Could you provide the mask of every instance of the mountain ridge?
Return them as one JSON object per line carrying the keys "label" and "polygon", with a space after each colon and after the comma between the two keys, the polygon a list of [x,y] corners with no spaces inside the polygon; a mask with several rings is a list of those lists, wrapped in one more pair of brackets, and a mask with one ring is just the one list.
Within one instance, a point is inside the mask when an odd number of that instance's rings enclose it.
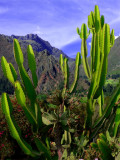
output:
{"label": "mountain ridge", "polygon": [[[42,50],[47,49],[51,55],[52,54],[58,61],[58,59],[61,53],[62,55],[63,53],[63,57],[67,57],[69,59],[67,60],[74,61],[74,59],[69,57],[61,50],[55,47],[51,46],[51,44],[47,41],[46,41],[41,38],[36,34],[28,34],[24,36],[19,36],[13,35],[9,36],[2,34],[0,34],[0,36],[5,37],[3,38],[7,38],[7,40],[11,43],[13,43],[13,39],[16,39],[14,38],[18,39],[19,43],[20,43],[21,47],[26,48],[28,47],[26,46],[30,44],[31,45],[32,45],[33,50],[37,52],[44,51]],[[35,42],[38,44],[33,43]]]}
{"label": "mountain ridge", "polygon": [[[14,67],[17,72],[18,78],[17,80],[20,80],[19,72],[17,64],[14,57],[13,48],[13,39],[16,38],[17,38],[20,44],[24,59],[23,65],[31,79],[32,79],[31,72],[29,69],[28,63],[27,52],[27,47],[30,43],[31,44],[34,51],[35,58],[36,62],[37,69],[36,71],[38,79],[38,85],[36,89],[37,93],[49,91],[59,87],[59,85],[62,85],[63,77],[59,63],[59,58],[60,54],[63,54],[63,57],[67,57],[68,59],[68,64],[72,63],[73,65],[74,66],[75,64],[75,60],[71,58],[70,58],[66,55],[60,50],[56,48],[51,46],[49,42],[44,42],[44,40],[43,40],[36,35],[30,34],[32,35],[20,36],[16,36],[14,35],[10,36],[0,35],[0,59],[3,55],[5,57],[8,63],[12,63]],[[5,79],[1,66],[0,67],[0,78],[3,79],[1,78]],[[74,77],[74,73],[71,73],[70,75],[70,83],[72,83]],[[0,84],[4,86],[2,87],[0,85],[0,88],[3,88],[7,91],[9,90],[9,86],[8,89],[5,84]],[[69,71],[71,72],[71,70],[74,70],[74,67]],[[5,82],[6,84],[6,79]]]}
{"label": "mountain ridge", "polygon": [[[52,90],[53,88],[57,88],[60,84],[61,83],[62,85],[63,78],[61,70],[59,63],[59,58],[60,54],[63,54],[63,57],[67,57],[68,59],[68,64],[70,73],[69,76],[69,80],[70,86],[74,79],[75,61],[75,59],[69,57],[60,50],[56,48],[51,46],[49,42],[42,39],[36,34],[28,34],[25,36],[16,36],[14,35],[8,36],[1,34],[0,35],[0,59],[3,55],[5,57],[8,63],[12,63],[17,72],[18,76],[18,80],[20,80],[19,71],[18,72],[18,67],[14,58],[13,47],[13,40],[14,38],[18,39],[19,42],[23,53],[24,59],[23,65],[31,78],[31,73],[29,69],[27,55],[27,47],[30,43],[32,47],[33,48],[36,62],[37,70],[36,72],[38,77],[39,85],[36,89],[38,93],[42,92],[43,91]],[[109,75],[113,72],[117,71],[116,75],[117,74],[120,73],[120,55],[120,37],[118,37],[115,41],[115,43],[110,52],[108,56],[108,75]],[[77,89],[79,89],[82,87],[86,89],[90,86],[87,80],[83,80],[87,78],[86,77],[84,71],[83,65],[81,63],[79,71],[79,77]],[[5,78],[3,74],[3,72],[1,66],[0,67],[0,79]],[[2,84],[0,84],[1,85],[3,85],[3,87],[0,86],[0,90],[2,88],[6,88],[6,86]],[[90,66],[90,57],[88,57],[88,62]],[[113,59],[114,61],[116,63],[113,63]]]}

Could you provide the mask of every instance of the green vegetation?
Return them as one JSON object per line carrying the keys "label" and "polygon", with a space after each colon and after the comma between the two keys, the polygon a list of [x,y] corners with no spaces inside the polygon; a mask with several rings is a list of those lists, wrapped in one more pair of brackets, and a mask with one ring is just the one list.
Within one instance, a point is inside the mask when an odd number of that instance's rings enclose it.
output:
{"label": "green vegetation", "polygon": [[118,85],[119,81],[118,79],[108,79],[107,81],[106,79],[105,86],[105,87],[109,84],[113,86],[114,87]]}
{"label": "green vegetation", "polygon": [[[9,146],[9,158],[13,153],[13,149],[15,142],[19,146],[18,151],[22,150],[27,157],[26,158],[49,160],[59,160],[63,159],[67,160],[72,159],[76,160],[81,158],[88,159],[94,159],[96,156],[103,159],[103,160],[112,159],[119,156],[120,152],[118,136],[119,136],[120,122],[120,105],[119,101],[120,95],[120,80],[111,95],[112,96],[104,98],[103,88],[105,84],[108,64],[108,55],[114,43],[114,30],[110,31],[109,25],[104,23],[104,16],[100,16],[99,8],[95,5],[95,9],[88,17],[88,21],[89,33],[87,30],[87,25],[82,23],[81,29],[77,28],[77,32],[82,40],[81,49],[81,54],[78,52],[76,56],[74,80],[69,88],[69,76],[68,59],[60,55],[60,64],[64,79],[63,89],[59,90],[55,90],[49,95],[37,95],[35,88],[37,87],[38,81],[36,73],[36,64],[33,50],[30,44],[28,45],[27,52],[28,60],[28,64],[32,74],[32,81],[29,77],[23,65],[24,60],[21,48],[17,39],[14,39],[14,56],[19,68],[19,73],[22,81],[20,83],[17,79],[17,72],[11,63],[8,63],[4,55],[1,59],[1,65],[5,76],[13,86],[15,90],[15,93],[13,97],[9,97],[7,93],[2,93],[1,104],[2,112],[1,116],[2,122],[0,126],[0,135],[5,141],[4,132],[6,130],[8,140],[10,136],[14,137],[10,143],[6,142]],[[79,67],[81,63],[81,55],[82,55],[82,61],[85,73],[90,82],[90,86],[87,97],[80,97],[73,95],[78,82],[79,72]],[[86,41],[90,33],[92,33],[91,52],[91,65],[90,67],[87,58],[87,45]],[[2,158],[6,157],[5,147],[2,143],[0,150]],[[29,131],[29,136],[25,133],[27,128]],[[107,85],[114,82],[107,80]],[[4,122],[7,122],[8,128],[5,126]],[[113,145],[113,140],[116,145]],[[91,143],[92,148],[89,147]],[[1,131],[3,127],[4,131]],[[10,148],[11,143],[12,147]]]}

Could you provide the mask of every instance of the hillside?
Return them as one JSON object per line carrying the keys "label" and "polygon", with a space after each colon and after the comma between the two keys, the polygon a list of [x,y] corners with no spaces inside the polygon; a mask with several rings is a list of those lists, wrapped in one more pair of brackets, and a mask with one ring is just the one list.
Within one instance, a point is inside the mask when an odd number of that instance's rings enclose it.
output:
{"label": "hillside", "polygon": [[[18,39],[19,42],[23,53],[24,59],[24,66],[31,78],[31,73],[28,66],[27,55],[27,48],[28,44],[31,44],[33,48],[35,56],[37,68],[36,74],[37,73],[39,83],[36,89],[38,93],[43,92],[47,92],[56,88],[60,88],[63,84],[62,83],[63,79],[61,71],[59,64],[59,58],[60,54],[63,54],[63,57],[67,57],[68,58],[68,62],[70,74],[69,81],[70,85],[73,82],[74,78],[75,63],[75,59],[73,59],[69,57],[60,50],[56,48],[51,46],[49,42],[45,41],[36,35],[32,34],[29,34],[25,36],[19,36],[11,35],[13,36],[0,35],[0,60],[1,62],[1,57],[4,55],[8,62],[13,64],[18,74],[18,80],[20,80],[18,69],[17,65],[14,58],[13,47],[13,40],[14,38]],[[110,52],[108,56],[108,75],[110,76],[117,75],[119,78],[120,72],[120,37],[118,37],[115,41],[115,43]],[[80,66],[78,85],[77,88],[79,91],[83,89],[84,90],[88,89],[89,85],[89,83],[86,79],[85,73],[84,72],[83,65]],[[3,72],[0,65],[0,94],[4,91],[9,93],[10,92],[8,91],[13,92],[13,88],[7,80],[3,75]],[[90,57],[88,57],[89,66],[90,64]]]}
{"label": "hillside", "polygon": [[119,74],[120,76],[120,37],[118,37],[115,41],[114,46],[112,47],[108,57],[108,74],[111,75]]}
{"label": "hillside", "polygon": [[[20,80],[20,78],[17,65],[15,59],[14,60],[13,45],[13,39],[15,38],[19,40],[21,48],[23,53],[24,59],[24,66],[31,78],[31,73],[28,66],[27,53],[27,45],[30,44],[32,45],[34,52],[36,61],[37,69],[36,74],[37,72],[38,81],[38,85],[36,89],[38,93],[43,92],[47,92],[56,88],[59,88],[62,84],[63,79],[61,71],[59,64],[59,58],[60,54],[63,54],[63,57],[67,57],[69,61],[68,62],[68,63],[70,67],[70,85],[73,81],[74,77],[74,72],[75,60],[71,58],[70,58],[66,55],[60,50],[56,48],[51,46],[49,42],[43,40],[39,37],[37,35],[29,34],[30,35],[22,36],[13,36],[15,35],[10,36],[0,35],[0,62],[3,55],[7,60],[10,63],[12,63],[17,72],[18,76],[18,80]],[[10,94],[11,90],[13,94],[13,88],[10,84],[6,79],[3,74],[3,72],[1,66],[0,67],[0,94],[4,91]],[[88,84],[83,80],[79,79],[79,84],[77,88],[81,88],[81,86],[85,86],[82,88],[88,88]]]}

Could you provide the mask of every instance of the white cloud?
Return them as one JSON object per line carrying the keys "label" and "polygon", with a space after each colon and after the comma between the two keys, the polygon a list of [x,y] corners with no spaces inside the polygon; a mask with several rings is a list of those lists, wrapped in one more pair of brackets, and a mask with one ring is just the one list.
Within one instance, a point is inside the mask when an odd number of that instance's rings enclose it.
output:
{"label": "white cloud", "polygon": [[120,36],[115,36],[115,40],[116,39]]}
{"label": "white cloud", "polygon": [[117,36],[115,36],[115,40],[116,39],[120,36],[120,34]]}

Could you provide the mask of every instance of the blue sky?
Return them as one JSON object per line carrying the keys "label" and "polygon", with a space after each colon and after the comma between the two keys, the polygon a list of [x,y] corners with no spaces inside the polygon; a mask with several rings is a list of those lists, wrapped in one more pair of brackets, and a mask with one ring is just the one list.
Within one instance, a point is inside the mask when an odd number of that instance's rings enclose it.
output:
{"label": "blue sky", "polygon": [[[80,51],[80,43],[81,41],[79,37],[76,32],[76,28],[81,27],[82,23],[87,23],[87,18],[90,13],[90,11],[94,11],[94,5],[98,5],[100,10],[100,14],[105,16],[105,22],[109,24],[111,29],[113,28],[115,30],[115,34],[116,38],[120,35],[120,0],[4,0],[0,0],[0,34],[10,35],[14,34],[15,35],[25,35],[31,33],[37,34],[43,39],[50,42],[51,45],[57,48],[61,49],[70,57],[75,58],[77,52]],[[88,50],[90,50],[90,45],[91,37],[88,40]]]}

